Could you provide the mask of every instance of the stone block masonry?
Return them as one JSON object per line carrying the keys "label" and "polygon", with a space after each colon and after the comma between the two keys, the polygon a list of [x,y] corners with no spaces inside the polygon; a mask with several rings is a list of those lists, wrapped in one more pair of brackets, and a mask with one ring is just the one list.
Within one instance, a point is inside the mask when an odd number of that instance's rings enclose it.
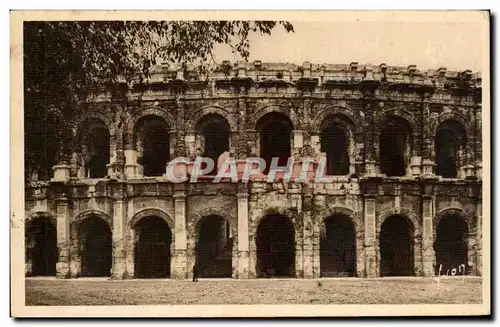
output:
{"label": "stone block masonry", "polygon": [[[470,71],[452,72],[445,69],[422,71],[415,68],[351,64],[341,65],[239,63],[229,70],[215,69],[205,80],[190,71],[180,74],[163,69],[154,70],[153,83],[130,86],[120,99],[110,91],[93,91],[85,104],[84,116],[75,117],[74,142],[70,163],[56,163],[51,180],[31,180],[26,187],[26,274],[76,278],[82,276],[108,276],[112,278],[192,278],[193,267],[198,267],[201,278],[265,278],[276,277],[309,278],[344,276],[361,277],[396,276],[434,276],[441,265],[443,272],[465,265],[467,274],[480,275],[482,270],[481,249],[482,204],[481,75]],[[324,171],[330,182],[266,180],[267,171],[262,172],[264,178],[235,183],[225,180],[212,182],[223,159],[234,159],[239,167],[250,157],[259,157],[269,163],[274,156],[282,166],[290,158],[299,163],[311,160],[308,176],[314,176],[320,159],[326,157]],[[168,163],[178,156],[193,160],[200,156],[212,158],[216,164],[211,172],[194,182],[173,183],[165,176]]]}

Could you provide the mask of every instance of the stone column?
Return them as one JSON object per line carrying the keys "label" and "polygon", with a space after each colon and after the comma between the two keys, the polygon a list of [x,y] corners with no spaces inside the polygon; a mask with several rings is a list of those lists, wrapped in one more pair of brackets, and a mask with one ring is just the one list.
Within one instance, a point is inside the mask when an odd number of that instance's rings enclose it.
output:
{"label": "stone column", "polygon": [[323,226],[323,219],[326,218],[319,215],[320,209],[325,207],[325,195],[321,194],[316,194],[313,196],[314,210],[314,232],[312,240],[313,264],[313,278],[320,278],[321,276],[320,263],[321,259],[320,248],[321,229]]}
{"label": "stone column", "polygon": [[[295,235],[295,277],[298,278],[304,278],[304,262],[303,243],[303,237],[302,232],[299,233],[298,234],[296,230]],[[302,229],[302,226],[298,227]],[[302,218],[302,215],[299,216]]]}
{"label": "stone column", "polygon": [[409,176],[417,177],[421,175],[422,171],[421,167],[422,163],[421,148],[421,134],[414,131],[412,138],[411,151],[409,163],[407,171]]}
{"label": "stone column", "polygon": [[196,136],[195,132],[191,131],[187,131],[185,137],[185,143],[186,153],[189,158],[194,158],[196,155]]}
{"label": "stone column", "polygon": [[314,231],[314,226],[312,218],[312,200],[313,196],[311,191],[307,188],[306,192],[303,196],[303,237],[303,266],[304,278],[314,278],[314,267],[315,265],[314,258],[315,260],[313,243]]}
{"label": "stone column", "polygon": [[259,194],[255,193],[256,184],[249,184],[248,210],[249,224],[249,270],[248,278],[257,278],[257,249],[256,242],[258,226],[255,222],[257,214],[255,213],[259,212],[258,206]]}
{"label": "stone column", "polygon": [[[238,148],[239,136],[239,132],[237,131],[230,131],[229,134],[229,146],[228,150],[231,157],[235,157],[236,153],[237,155]],[[215,163],[216,165],[218,164],[216,163]]]}
{"label": "stone column", "polygon": [[376,238],[376,202],[375,197],[371,194],[366,194],[364,200],[364,226],[365,232],[364,236],[365,258],[365,277],[372,278],[379,276],[379,265],[377,259],[377,255],[375,246]]}
{"label": "stone column", "polygon": [[175,190],[174,199],[175,217],[174,215],[175,223],[175,239],[174,250],[172,255],[171,270],[171,277],[175,279],[184,279],[188,277],[189,268],[187,265],[187,243],[186,220],[186,198],[185,191],[182,184],[174,184],[174,186],[178,186],[179,188]]}
{"label": "stone column", "polygon": [[57,278],[69,278],[70,276],[70,214],[66,196],[56,199],[57,238],[57,243],[59,255],[58,257],[58,261],[56,265],[57,274]]}
{"label": "stone column", "polygon": [[107,175],[110,176],[116,176],[117,170],[118,170],[116,166],[117,164],[117,151],[122,150],[123,146],[122,145],[122,139],[120,134],[119,132],[116,136],[114,129],[110,131],[110,140],[109,138],[110,146],[110,155],[108,164],[106,165],[107,169]]}
{"label": "stone column", "polygon": [[133,143],[133,136],[130,132],[126,137],[126,143],[124,152],[125,160],[125,174],[127,179],[135,178],[141,175],[141,167],[138,163],[138,154],[134,144]]}
{"label": "stone column", "polygon": [[292,133],[293,137],[292,142],[292,152],[291,150],[292,157],[300,155],[304,142],[304,131],[302,130],[293,130]]}
{"label": "stone column", "polygon": [[71,176],[71,165],[72,151],[71,146],[73,142],[73,132],[63,128],[62,134],[62,138],[58,147],[57,158],[56,160],[57,164],[53,168],[53,176],[51,179],[52,182],[65,182],[69,180]]}
{"label": "stone column", "polygon": [[[247,141],[247,156],[259,156],[261,155],[260,148],[260,136],[259,131],[253,129],[249,129],[248,131],[247,129],[245,134],[239,136]],[[245,158],[241,158],[239,159],[243,159]]]}
{"label": "stone column", "polygon": [[432,121],[429,105],[426,104],[422,106],[423,131],[422,134],[422,155],[421,172],[424,177],[429,178],[433,178],[435,175],[435,164],[434,141],[434,137],[432,129],[431,131]]}
{"label": "stone column", "polygon": [[356,161],[358,150],[357,151],[356,135],[355,131],[350,131],[348,135],[349,140],[348,141],[348,158],[349,168],[348,172],[349,176],[356,175]]}
{"label": "stone column", "polygon": [[237,278],[241,279],[245,279],[249,278],[249,228],[248,205],[248,192],[242,192],[237,194],[238,208],[237,207],[238,223],[238,230],[237,269]]}
{"label": "stone column", "polygon": [[304,258],[304,229],[305,219],[304,212],[302,206],[302,194],[294,194],[291,196],[294,204],[293,206],[298,213],[294,216],[295,242],[295,278],[304,278],[304,265],[305,267]]}
{"label": "stone column", "polygon": [[123,179],[125,176],[125,167],[126,161],[124,149],[125,141],[124,136],[125,138],[126,119],[121,110],[116,113],[116,119],[113,130],[110,133],[110,156],[111,154],[110,163],[108,166],[108,173],[112,178],[119,179]]}
{"label": "stone column", "polygon": [[422,148],[421,143],[421,135],[418,131],[413,131],[412,137],[410,158],[407,171],[407,175],[415,177],[421,175],[421,168],[422,163],[421,148]]}
{"label": "stone column", "polygon": [[314,233],[312,245],[312,249],[314,257],[313,262],[313,275],[315,279],[321,277],[321,248],[321,239],[323,235],[325,225],[324,222],[325,217],[324,213],[327,208],[326,197],[324,193],[317,193],[313,195],[313,203],[314,211],[313,215],[314,223]]}
{"label": "stone column", "polygon": [[374,104],[372,100],[369,99],[367,100],[366,109],[365,126],[367,130],[365,137],[365,143],[364,150],[365,148],[364,167],[364,174],[368,176],[375,176],[379,174],[380,169],[378,161],[378,134],[375,130],[375,121],[373,109]]}
{"label": "stone column", "polygon": [[463,178],[468,179],[475,179],[476,175],[476,167],[477,165],[474,150],[476,146],[475,138],[474,134],[466,136],[468,137],[466,146],[463,152],[462,167],[460,167],[460,171],[462,172]]}
{"label": "stone column", "polygon": [[302,124],[301,128],[305,129],[306,130],[311,130],[312,118],[311,119],[312,113],[311,114],[312,109],[312,105],[311,101],[312,95],[310,92],[304,92],[302,95],[303,103],[302,101],[302,105],[301,109],[299,106],[299,117],[303,118],[298,122]]}
{"label": "stone column", "polygon": [[425,194],[422,199],[423,203],[423,207],[422,242],[422,272],[424,277],[430,277],[434,276],[435,272],[435,254],[433,246],[434,240],[434,229],[433,225],[434,209],[434,197],[430,194]]}
{"label": "stone column", "polygon": [[[121,279],[129,277],[127,274],[126,263],[126,239],[125,235],[126,229],[126,206],[124,202],[122,196],[115,199],[113,206],[113,231],[112,235],[113,241],[113,262],[111,276],[114,279]],[[121,195],[121,192],[118,194]]]}
{"label": "stone column", "polygon": [[238,105],[237,128],[235,140],[237,141],[235,144],[231,143],[231,148],[234,149],[237,159],[244,159],[251,151],[249,151],[247,142],[249,141],[247,136],[245,132],[246,128],[247,120],[247,104],[248,98],[246,94],[240,93],[238,100]]}
{"label": "stone column", "polygon": [[[135,278],[135,247],[138,236],[136,232],[135,226],[131,226],[125,229],[125,256],[126,276],[123,277],[131,278]],[[126,211],[126,221],[130,221],[132,219],[134,211],[134,202],[133,198],[129,198],[126,203],[127,208]]]}
{"label": "stone column", "polygon": [[168,133],[169,135],[169,156],[167,162],[167,167],[169,162],[177,157],[178,154],[176,153],[177,139],[178,138],[176,129],[171,128]]}
{"label": "stone column", "polygon": [[[176,117],[176,124],[175,128],[176,132],[176,143],[175,147],[170,149],[171,153],[174,151],[176,157],[182,157],[187,155],[186,142],[186,130],[185,113],[186,109],[185,96],[183,92],[179,92],[176,97],[176,108],[177,112]],[[170,127],[174,129],[173,125]]]}
{"label": "stone column", "polygon": [[365,134],[364,132],[356,131],[354,135],[355,149],[355,154],[354,158],[355,158],[353,163],[355,168],[354,170],[357,177],[361,176],[365,170],[365,165],[364,161],[365,153]]}
{"label": "stone column", "polygon": [[321,152],[320,136],[319,132],[314,131],[316,132],[311,132],[310,137],[310,145],[312,149],[312,155],[315,157],[313,158],[317,158]]}

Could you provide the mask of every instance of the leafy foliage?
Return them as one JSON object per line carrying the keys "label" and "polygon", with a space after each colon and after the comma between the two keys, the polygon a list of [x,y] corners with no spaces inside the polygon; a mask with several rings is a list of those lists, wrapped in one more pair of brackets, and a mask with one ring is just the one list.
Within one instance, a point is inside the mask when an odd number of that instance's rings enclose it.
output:
{"label": "leafy foliage", "polygon": [[38,170],[40,178],[44,179],[48,177],[55,160],[64,161],[70,151],[72,122],[79,110],[85,110],[81,103],[92,89],[114,85],[121,77],[129,81],[134,79],[147,77],[151,67],[163,62],[180,65],[196,64],[202,70],[206,70],[215,60],[213,56],[214,47],[218,44],[226,45],[247,61],[250,54],[250,33],[269,35],[276,26],[280,25],[288,32],[293,32],[293,26],[289,22],[259,21],[94,21],[56,22],[24,22],[24,72],[25,128],[25,155],[26,177]]}

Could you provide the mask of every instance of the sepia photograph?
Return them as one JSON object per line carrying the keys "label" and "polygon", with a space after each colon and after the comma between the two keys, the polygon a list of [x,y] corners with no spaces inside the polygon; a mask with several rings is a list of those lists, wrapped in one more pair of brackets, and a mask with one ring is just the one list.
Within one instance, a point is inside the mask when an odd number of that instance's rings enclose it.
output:
{"label": "sepia photograph", "polygon": [[15,317],[237,317],[491,315],[490,216],[490,11],[92,11],[11,11],[11,314]]}

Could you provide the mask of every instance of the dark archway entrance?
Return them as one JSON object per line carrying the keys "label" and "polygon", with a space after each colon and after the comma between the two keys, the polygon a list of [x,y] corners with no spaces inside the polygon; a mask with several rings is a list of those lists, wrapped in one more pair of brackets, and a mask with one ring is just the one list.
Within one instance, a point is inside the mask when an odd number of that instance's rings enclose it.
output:
{"label": "dark archway entrance", "polygon": [[384,122],[384,126],[380,135],[380,159],[381,173],[385,174],[388,176],[404,176],[406,173],[406,164],[410,155],[411,143],[411,139],[412,135],[410,126],[407,121],[398,117],[394,116]]}
{"label": "dark archway entrance", "polygon": [[461,265],[465,265],[466,273],[468,272],[468,260],[467,247],[468,227],[465,221],[459,215],[450,214],[445,216],[441,219],[436,227],[436,239],[434,245],[436,260],[436,274],[438,274],[440,265],[442,265],[441,274],[445,274],[447,270],[457,269],[459,271]]}
{"label": "dark archway entrance", "polygon": [[[36,152],[26,151],[25,154],[25,163],[31,162],[36,163],[36,167],[28,173],[28,171],[25,172],[26,178],[31,178],[34,180],[50,180],[53,175],[53,168],[56,163],[59,146],[58,131],[59,126],[57,122],[47,119],[38,118],[41,112],[34,110],[32,114],[36,114],[36,117],[30,116],[29,110],[26,110],[24,116],[24,124],[25,132],[24,140],[26,149],[36,149]],[[38,101],[38,99],[34,99],[33,100]]]}
{"label": "dark archway entrance", "polygon": [[135,228],[136,236],[134,262],[135,266],[134,270],[136,278],[170,278],[171,253],[170,248],[172,241],[172,233],[167,223],[162,218],[155,216],[142,218],[137,224]]}
{"label": "dark archway entrance", "polygon": [[95,118],[89,118],[82,123],[79,127],[82,139],[82,143],[78,145],[83,148],[85,176],[91,178],[104,178],[107,174],[107,164],[109,163],[110,155],[110,134],[106,125],[102,120]]}
{"label": "dark archway entrance", "polygon": [[354,226],[350,218],[344,215],[338,214],[325,219],[321,235],[320,244],[320,271],[321,277],[352,277],[356,275],[356,239]]}
{"label": "dark archway entrance", "polygon": [[27,242],[26,253],[26,257],[31,263],[31,276],[56,276],[56,266],[58,259],[57,236],[56,226],[47,218],[41,217],[43,218],[38,218],[28,223],[26,229],[26,236]]}
{"label": "dark archway entrance", "polygon": [[258,277],[295,277],[295,235],[293,223],[288,217],[282,215],[272,214],[265,217],[259,225],[256,238],[257,256],[257,265],[256,269]]}
{"label": "dark archway entrance", "polygon": [[321,148],[321,152],[325,152],[327,161],[326,172],[327,175],[347,175],[349,172],[349,140],[347,131],[352,124],[350,120],[341,115],[334,115],[326,118],[322,125],[320,138]]}
{"label": "dark archway entrance", "polygon": [[80,235],[82,254],[81,277],[102,277],[111,275],[112,261],[112,234],[109,225],[102,219],[96,216],[92,216],[81,222],[80,229]]}
{"label": "dark archway entrance", "polygon": [[90,138],[88,147],[90,150],[89,156],[90,155],[87,165],[90,178],[104,178],[107,174],[107,165],[109,161],[110,156],[109,137],[109,133],[107,128],[96,128],[92,130],[92,134]]}
{"label": "dark archway entrance", "polygon": [[[214,169],[206,175],[217,175],[217,166],[220,155],[229,150],[229,135],[230,137],[229,125],[223,117],[217,114],[210,114],[203,117],[201,121],[197,124],[196,130],[199,135],[203,137],[204,143],[203,157],[209,158],[214,161]],[[205,169],[205,164],[200,168]]]}
{"label": "dark archway entrance", "polygon": [[445,121],[439,125],[435,138],[436,169],[436,174],[445,178],[456,178],[458,174],[458,170],[460,166],[460,150],[465,149],[466,138],[466,134],[465,130],[461,124],[455,121]]}
{"label": "dark archway entrance", "polygon": [[399,215],[395,215],[385,219],[381,227],[379,243],[380,241],[380,272],[381,276],[414,276],[414,270],[413,236],[413,227],[406,217]]}
{"label": "dark archway entrance", "polygon": [[260,136],[260,157],[266,161],[266,168],[263,173],[267,175],[273,157],[278,157],[278,166],[285,166],[291,156],[291,134],[294,127],[288,117],[282,114],[273,112],[265,115],[260,119],[257,126]]}
{"label": "dark archway entrance", "polygon": [[199,276],[213,278],[228,278],[232,277],[232,261],[233,239],[231,235],[229,223],[222,217],[212,215],[203,218],[199,223],[198,228],[196,250],[196,257],[197,261],[200,266]]}
{"label": "dark archway entrance", "polygon": [[134,134],[135,142],[138,152],[138,158],[139,162],[143,167],[143,172],[144,176],[162,176],[166,171],[166,166],[170,158],[169,127],[161,117],[153,115],[149,115],[141,118],[136,124]]}

